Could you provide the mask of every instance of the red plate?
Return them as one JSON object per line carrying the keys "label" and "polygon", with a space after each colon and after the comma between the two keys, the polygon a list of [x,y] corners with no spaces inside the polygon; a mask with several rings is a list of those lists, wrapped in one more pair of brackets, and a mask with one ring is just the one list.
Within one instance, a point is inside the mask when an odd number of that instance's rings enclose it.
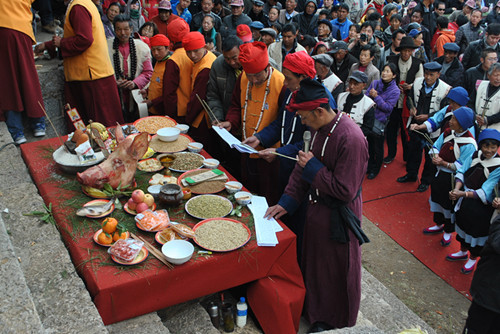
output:
{"label": "red plate", "polygon": [[148,133],[154,135],[160,128],[169,127],[175,127],[176,124],[177,126],[177,122],[173,119],[167,116],[147,116],[149,117],[144,117],[137,120],[132,124],[141,132],[139,127],[137,127],[137,124],[146,121],[146,122],[150,120],[153,121],[156,119],[160,121],[161,122],[165,120],[165,119],[169,121],[170,121],[171,125],[165,125],[160,127],[153,132],[151,131]]}
{"label": "red plate", "polygon": [[[217,188],[214,187],[214,190],[210,192],[202,192],[193,190],[190,186],[185,187],[182,183],[182,180],[190,175],[190,173],[196,172],[195,176],[196,175],[200,173],[200,169],[195,169],[186,172],[180,175],[177,180],[177,184],[182,188],[187,188],[191,189],[192,193],[201,195],[206,194],[215,194],[220,192],[224,190],[225,188],[225,182],[229,181],[228,180],[224,181],[217,181],[221,183],[219,187]],[[204,182],[212,182],[208,180]],[[208,169],[206,170],[202,170],[205,171],[209,171]]]}
{"label": "red plate", "polygon": [[[124,211],[130,214],[135,216],[136,214],[137,216],[137,212],[134,210],[129,209],[128,206],[128,201],[123,207]],[[156,208],[156,203],[153,203],[152,207],[150,208],[153,212]]]}
{"label": "red plate", "polygon": [[[114,243],[107,245],[109,244],[103,244],[98,241],[98,235],[104,231],[101,229],[97,230],[93,236],[94,243],[95,242],[99,245],[105,247],[109,247],[113,245]],[[124,233],[126,233],[128,239],[130,237],[130,233],[128,231]]]}
{"label": "red plate", "polygon": [[147,259],[149,252],[144,246],[141,249],[135,259],[129,262],[126,262],[112,255],[111,254],[111,259],[115,262],[122,265],[135,265],[145,261]]}
{"label": "red plate", "polygon": [[[160,234],[163,230],[162,231],[158,231],[155,235],[155,239],[160,245],[164,245],[166,242]],[[186,240],[188,239],[176,233],[176,240],[178,239],[182,240]],[[170,224],[179,224],[176,222],[170,222]]]}
{"label": "red plate", "polygon": [[[114,211],[115,207],[115,206],[114,202],[111,206],[111,208],[107,211],[100,215],[92,216],[94,215],[86,215],[86,217],[91,218],[102,218],[110,214]],[[86,203],[86,204],[83,205],[84,207],[89,205],[98,204],[105,204],[109,202],[109,200],[105,199],[97,199]]]}
{"label": "red plate", "polygon": [[217,252],[227,252],[235,250],[242,247],[243,246],[249,241],[251,236],[251,232],[249,228],[244,224],[243,223],[233,219],[225,218],[211,218],[202,221],[197,224],[193,227],[193,231],[195,231],[196,233],[197,228],[207,223],[208,222],[215,220],[221,220],[228,221],[233,223],[242,225],[246,230],[248,232],[248,236],[245,242],[238,246],[232,249],[224,250],[216,250],[207,248],[199,244],[195,236],[193,240],[198,246],[210,251]]}

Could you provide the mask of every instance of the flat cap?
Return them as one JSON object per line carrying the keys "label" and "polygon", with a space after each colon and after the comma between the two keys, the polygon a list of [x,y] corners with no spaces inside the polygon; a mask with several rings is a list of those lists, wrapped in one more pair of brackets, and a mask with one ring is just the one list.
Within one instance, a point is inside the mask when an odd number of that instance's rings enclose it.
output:
{"label": "flat cap", "polygon": [[260,0],[254,0],[253,3],[254,5],[259,6],[264,6],[264,2]]}
{"label": "flat cap", "polygon": [[333,44],[332,49],[327,53],[332,53],[334,54],[341,50],[348,50],[348,45],[346,42],[342,41],[337,41]]}
{"label": "flat cap", "polygon": [[441,70],[442,69],[442,65],[437,62],[433,61],[434,62],[429,62],[424,64],[423,66],[424,70],[430,71],[434,71],[436,72]]}
{"label": "flat cap", "polygon": [[277,36],[276,31],[274,29],[270,28],[263,28],[265,29],[261,29],[260,32],[261,36],[263,34],[267,34],[272,36],[274,38],[278,37]]}
{"label": "flat cap", "polygon": [[367,83],[368,81],[368,77],[364,72],[358,71],[354,71],[347,79],[348,81],[352,79],[358,82]]}
{"label": "flat cap", "polygon": [[253,29],[260,30],[264,28],[264,24],[262,22],[258,21],[254,21],[248,26]]}
{"label": "flat cap", "polygon": [[449,51],[453,52],[457,52],[457,54],[460,50],[460,47],[455,43],[446,43],[443,45],[443,49]]}
{"label": "flat cap", "polygon": [[333,63],[333,58],[327,54],[323,53],[325,54],[320,54],[312,56],[315,62],[318,62],[323,65],[329,68]]}

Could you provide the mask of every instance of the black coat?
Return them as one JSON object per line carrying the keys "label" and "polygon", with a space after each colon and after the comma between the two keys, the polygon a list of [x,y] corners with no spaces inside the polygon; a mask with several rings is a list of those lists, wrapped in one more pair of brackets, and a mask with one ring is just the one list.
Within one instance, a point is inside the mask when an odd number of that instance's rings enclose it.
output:
{"label": "black coat", "polygon": [[470,97],[471,96],[475,93],[476,89],[476,84],[477,80],[488,80],[487,74],[482,68],[482,64],[480,64],[476,66],[469,69],[465,71],[464,78],[464,82],[463,86],[467,91]]}
{"label": "black coat", "polygon": [[[483,50],[487,48],[492,48],[486,45],[485,38],[482,39],[478,40],[470,43],[466,49],[463,56],[462,61],[465,70],[480,64],[480,57]],[[499,44],[496,44],[494,48],[498,53],[500,50]]]}
{"label": "black coat", "polygon": [[[464,70],[463,66],[456,57],[452,62],[452,63],[448,69],[445,73],[441,73],[440,78],[441,80],[454,87],[460,86],[464,87]],[[435,61],[442,65],[444,62],[444,55],[435,59]]]}
{"label": "black coat", "polygon": [[349,74],[350,68],[351,68],[353,64],[357,63],[358,61],[355,57],[350,54],[347,54],[344,59],[343,63],[340,66],[338,70],[335,59],[335,57],[331,68],[332,72],[333,72],[339,77],[342,82],[346,83],[347,78]]}

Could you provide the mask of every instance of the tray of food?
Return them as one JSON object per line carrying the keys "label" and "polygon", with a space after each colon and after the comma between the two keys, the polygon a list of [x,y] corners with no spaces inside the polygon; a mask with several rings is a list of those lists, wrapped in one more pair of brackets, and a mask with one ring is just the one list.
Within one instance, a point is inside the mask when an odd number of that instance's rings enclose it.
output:
{"label": "tray of food", "polygon": [[142,118],[135,121],[132,125],[140,132],[146,132],[152,135],[156,134],[159,129],[167,127],[173,127],[178,124],[175,120],[167,116],[150,116]]}
{"label": "tray of food", "polygon": [[148,255],[148,250],[144,246],[144,242],[132,239],[119,239],[108,249],[108,253],[111,255],[111,259],[115,262],[119,264],[126,265],[134,265],[145,261]]}
{"label": "tray of food", "polygon": [[223,217],[227,216],[231,212],[233,208],[231,201],[224,197],[216,195],[200,195],[192,198],[186,202],[185,207],[186,212],[192,216],[199,219],[203,219]]}
{"label": "tray of food", "polygon": [[172,171],[183,173],[184,172],[201,168],[203,166],[203,162],[205,158],[201,155],[196,153],[186,152],[181,152],[173,154],[176,157],[172,165],[168,168]]}
{"label": "tray of food", "polygon": [[178,177],[177,184],[182,187],[188,187],[192,193],[197,194],[214,194],[223,191],[225,188],[225,184],[228,178],[225,174],[213,179],[214,180],[209,180],[193,185],[184,185],[182,181],[185,178],[194,176],[208,171],[205,169],[199,169],[197,170],[193,170],[186,172],[182,174]]}
{"label": "tray of food", "polygon": [[245,245],[250,240],[251,232],[247,226],[241,222],[232,219],[224,218],[214,218],[201,221],[192,228],[195,233],[194,242],[199,246],[210,251],[221,252],[228,252],[239,248]]}
{"label": "tray of food", "polygon": [[158,159],[154,158],[150,158],[143,160],[139,161],[137,165],[137,169],[147,172],[155,172],[163,169],[164,168],[160,161]]}
{"label": "tray of food", "polygon": [[188,145],[191,141],[190,137],[181,133],[178,138],[174,141],[170,142],[164,142],[159,139],[158,135],[153,136],[149,144],[149,146],[155,151],[161,153],[175,153],[183,151],[187,149]]}

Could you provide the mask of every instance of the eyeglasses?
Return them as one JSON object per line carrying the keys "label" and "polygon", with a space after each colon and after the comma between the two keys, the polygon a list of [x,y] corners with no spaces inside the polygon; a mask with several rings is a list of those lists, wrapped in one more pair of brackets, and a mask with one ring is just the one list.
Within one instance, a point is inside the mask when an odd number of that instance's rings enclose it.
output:
{"label": "eyeglasses", "polygon": [[486,60],[491,61],[496,61],[494,62],[498,61],[498,57],[487,57]]}

